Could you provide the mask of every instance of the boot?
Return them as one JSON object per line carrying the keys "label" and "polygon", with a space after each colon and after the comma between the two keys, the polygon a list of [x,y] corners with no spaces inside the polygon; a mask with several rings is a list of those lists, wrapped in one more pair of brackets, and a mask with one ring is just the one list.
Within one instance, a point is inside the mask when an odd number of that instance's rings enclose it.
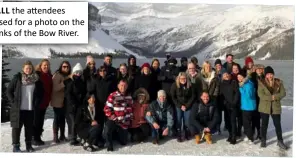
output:
{"label": "boot", "polygon": [[18,153],[18,152],[22,152],[20,149],[20,144],[14,144],[13,147],[13,152]]}
{"label": "boot", "polygon": [[231,141],[231,136],[232,138],[231,134],[226,141],[229,142]]}
{"label": "boot", "polygon": [[70,143],[71,146],[79,146],[80,144],[79,140],[78,142],[77,139],[72,139]]}
{"label": "boot", "polygon": [[266,148],[266,140],[264,139],[261,140],[261,145],[259,145],[263,148]]}
{"label": "boot", "polygon": [[236,137],[231,137],[230,142],[230,144],[235,145],[236,143]]}
{"label": "boot", "polygon": [[93,152],[95,150],[93,146],[86,142],[83,147],[83,149],[89,152]]}
{"label": "boot", "polygon": [[191,134],[188,128],[185,128],[185,138],[186,140],[190,140],[191,136]]}
{"label": "boot", "polygon": [[60,135],[59,140],[63,142],[67,142],[68,140],[65,136],[65,127],[60,127]]}
{"label": "boot", "polygon": [[57,128],[53,128],[53,140],[56,144],[60,143],[60,140],[58,138],[58,129]]}
{"label": "boot", "polygon": [[159,143],[159,140],[157,139],[153,139],[152,143],[156,145],[160,144]]}
{"label": "boot", "polygon": [[29,152],[34,152],[36,150],[32,147],[32,143],[30,142],[26,142],[26,151]]}
{"label": "boot", "polygon": [[277,147],[278,145],[281,149],[286,150],[289,148],[284,144],[285,143],[281,140],[278,140]]}
{"label": "boot", "polygon": [[177,131],[177,142],[183,142],[181,130],[179,128]]}
{"label": "boot", "polygon": [[198,135],[195,135],[196,144],[199,144],[200,142],[201,137],[198,133]]}
{"label": "boot", "polygon": [[39,137],[35,136],[33,141],[33,145],[38,146],[46,145],[45,144],[45,142],[41,140],[41,139],[40,135]]}
{"label": "boot", "polygon": [[205,139],[208,144],[212,144],[212,137],[210,133],[206,133],[205,135]]}

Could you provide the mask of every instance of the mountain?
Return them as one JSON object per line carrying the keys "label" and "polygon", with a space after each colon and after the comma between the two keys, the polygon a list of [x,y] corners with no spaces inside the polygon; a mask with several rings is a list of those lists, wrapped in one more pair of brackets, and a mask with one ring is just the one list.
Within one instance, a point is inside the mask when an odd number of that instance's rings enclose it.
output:
{"label": "mountain", "polygon": [[119,52],[123,52],[127,55],[133,54],[138,58],[144,58],[126,48],[120,44],[110,36],[107,34],[108,32],[100,27],[100,19],[97,8],[91,4],[89,4],[89,44],[62,45],[24,45],[3,45],[3,50],[9,52],[17,52],[18,57],[41,58],[47,58],[51,56],[51,50],[71,55],[79,52],[83,52],[87,53],[88,52],[100,54],[109,53],[115,54]]}
{"label": "mountain", "polygon": [[99,10],[101,16],[102,28],[109,30],[110,35],[121,44],[134,52],[147,57],[156,56],[162,57],[167,53],[172,53],[175,57],[188,56],[196,56],[200,58],[224,58],[227,53],[235,54],[235,58],[243,58],[249,55],[261,60],[270,59],[277,59],[282,60],[289,59],[293,59],[294,53],[294,13],[295,11],[293,6],[278,6],[256,5],[219,5],[215,4],[211,5],[203,4],[169,4],[127,3],[93,3]]}

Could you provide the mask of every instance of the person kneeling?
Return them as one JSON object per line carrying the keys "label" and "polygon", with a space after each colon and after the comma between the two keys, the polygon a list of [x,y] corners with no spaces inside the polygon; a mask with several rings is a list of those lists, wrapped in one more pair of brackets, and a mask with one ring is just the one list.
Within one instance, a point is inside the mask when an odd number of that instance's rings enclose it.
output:
{"label": "person kneeling", "polygon": [[190,115],[189,121],[191,133],[196,135],[195,136],[196,140],[196,144],[199,144],[203,136],[208,144],[212,144],[212,142],[211,133],[215,133],[215,128],[219,120],[219,117],[218,110],[214,104],[210,101],[210,98],[208,92],[203,92],[200,98],[200,103],[196,104],[193,105]]}
{"label": "person kneeling", "polygon": [[134,96],[136,99],[136,100],[132,106],[133,114],[134,117],[132,121],[131,127],[129,130],[131,134],[131,141],[134,142],[132,141],[142,142],[148,138],[150,130],[150,126],[145,119],[145,111],[147,110],[148,106],[148,102],[150,97],[147,91],[143,88],[139,88],[139,89],[135,91]]}
{"label": "person kneeling", "polygon": [[[99,143],[103,142],[102,135],[103,127],[102,129],[103,120],[99,120],[100,116],[98,115],[99,113],[97,109],[95,107],[95,99],[94,95],[90,94],[86,96],[87,102],[87,104],[81,107],[80,108],[77,113],[75,123],[76,121],[78,135],[82,140],[81,139],[81,144],[83,144],[83,148],[86,150],[91,152],[95,150],[93,145],[98,146]],[[98,147],[103,147],[103,145],[102,145]]]}
{"label": "person kneeling", "polygon": [[149,106],[146,113],[146,119],[152,127],[152,132],[153,144],[158,144],[160,139],[164,136],[170,136],[172,135],[173,117],[173,110],[170,104],[169,105],[166,99],[166,94],[164,90],[160,90],[159,92],[158,90],[158,98],[157,100],[152,102]]}

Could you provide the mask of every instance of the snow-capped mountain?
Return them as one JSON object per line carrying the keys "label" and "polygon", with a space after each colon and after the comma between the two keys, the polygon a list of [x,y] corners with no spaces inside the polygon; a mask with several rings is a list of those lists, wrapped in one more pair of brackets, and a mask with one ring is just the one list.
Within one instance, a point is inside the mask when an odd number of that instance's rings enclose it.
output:
{"label": "snow-capped mountain", "polygon": [[99,13],[102,17],[102,27],[110,31],[110,35],[125,47],[136,53],[146,56],[161,56],[169,52],[178,57],[185,56],[195,56],[207,58],[223,58],[228,53],[236,54],[237,59],[250,55],[258,59],[292,59],[294,51],[294,13],[295,11],[293,6],[274,6],[252,5],[228,5],[186,4],[156,4],[134,3],[92,3],[99,9]]}
{"label": "snow-capped mountain", "polygon": [[99,22],[99,16],[97,8],[91,4],[89,4],[89,44],[61,45],[3,45],[3,50],[10,50],[20,52],[22,57],[37,58],[47,58],[51,56],[50,50],[57,52],[61,52],[65,54],[73,54],[79,52],[90,52],[99,54],[108,53],[112,53],[114,54],[119,52],[117,51],[123,52],[127,55],[131,54],[139,58],[144,58],[131,51],[120,44],[114,39],[110,36],[100,27]]}

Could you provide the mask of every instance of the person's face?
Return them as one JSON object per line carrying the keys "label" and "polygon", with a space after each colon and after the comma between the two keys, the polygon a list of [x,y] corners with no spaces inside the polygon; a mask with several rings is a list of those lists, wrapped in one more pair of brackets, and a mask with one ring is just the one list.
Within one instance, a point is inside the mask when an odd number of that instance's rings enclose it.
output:
{"label": "person's face", "polygon": [[209,102],[209,94],[207,93],[203,93],[201,96],[201,99],[205,105],[206,104]]}
{"label": "person's face", "polygon": [[223,76],[223,80],[230,80],[230,74],[226,73],[224,73]]}
{"label": "person's face", "polygon": [[263,69],[259,68],[261,69],[256,69],[256,73],[259,75],[262,75],[263,73]]}
{"label": "person's face", "polygon": [[239,72],[239,70],[237,66],[233,66],[232,68],[232,72],[235,74],[238,74]]}
{"label": "person's face", "polygon": [[187,65],[189,66],[187,67],[188,69],[189,74],[195,74],[196,70],[195,65],[192,63]]}
{"label": "person's face", "polygon": [[206,64],[205,67],[205,72],[210,72],[211,66],[208,64]]}
{"label": "person's face", "polygon": [[122,75],[123,75],[127,74],[127,70],[126,66],[120,66],[120,69],[119,70]]}
{"label": "person's face", "polygon": [[160,95],[158,98],[158,99],[161,103],[165,102],[166,98],[166,96],[164,95]]}
{"label": "person's face", "polygon": [[91,62],[88,64],[90,69],[92,70],[92,68],[93,70],[95,66],[95,62],[91,61],[93,62]]}
{"label": "person's face", "polygon": [[88,104],[92,105],[95,104],[95,98],[93,96],[88,99]]}
{"label": "person's face", "polygon": [[249,62],[247,66],[248,66],[249,70],[250,69],[254,66],[254,63],[253,62]]}
{"label": "person's face", "polygon": [[25,65],[23,68],[23,72],[27,75],[33,74],[32,73],[33,70],[31,65]]}
{"label": "person's face", "polygon": [[153,69],[155,69],[155,70],[159,68],[160,65],[158,61],[154,61],[152,64]]}
{"label": "person's face", "polygon": [[49,72],[49,68],[50,68],[49,62],[45,61],[46,62],[42,62],[41,67],[41,71],[44,73],[48,73]]}
{"label": "person's face", "polygon": [[140,104],[144,103],[145,99],[145,95],[138,95],[137,98],[138,103],[140,103]]}
{"label": "person's face", "polygon": [[222,67],[221,64],[217,64],[216,66],[216,70],[219,71],[221,71]]}
{"label": "person's face", "polygon": [[244,81],[244,77],[240,75],[238,75],[237,78],[239,82],[243,82]]}
{"label": "person's face", "polygon": [[270,73],[268,73],[264,76],[270,81],[274,78],[274,74]]}
{"label": "person's face", "polygon": [[83,73],[78,71],[73,74],[73,75],[79,77],[82,75],[82,74]]}
{"label": "person's face", "polygon": [[233,57],[232,56],[228,56],[226,59],[228,63],[232,63],[233,61]]}
{"label": "person's face", "polygon": [[136,61],[135,58],[131,58],[130,61],[129,65],[130,64],[131,65],[135,65]]}
{"label": "person's face", "polygon": [[126,91],[128,86],[126,82],[122,82],[122,80],[118,85],[118,89],[120,93],[124,94]]}
{"label": "person's face", "polygon": [[143,69],[143,73],[146,75],[148,75],[150,71],[151,70],[147,67],[144,67]]}
{"label": "person's face", "polygon": [[112,61],[111,57],[108,57],[108,56],[104,58],[104,61],[107,65],[111,65]]}
{"label": "person's face", "polygon": [[105,69],[102,69],[99,71],[99,75],[104,78],[106,75],[106,70]]}
{"label": "person's face", "polygon": [[187,78],[186,80],[186,76],[180,76],[179,80],[180,78],[180,81],[181,84],[186,84]]}
{"label": "person's face", "polygon": [[69,71],[69,65],[67,63],[63,63],[62,66],[62,72],[64,73],[68,73]]}

